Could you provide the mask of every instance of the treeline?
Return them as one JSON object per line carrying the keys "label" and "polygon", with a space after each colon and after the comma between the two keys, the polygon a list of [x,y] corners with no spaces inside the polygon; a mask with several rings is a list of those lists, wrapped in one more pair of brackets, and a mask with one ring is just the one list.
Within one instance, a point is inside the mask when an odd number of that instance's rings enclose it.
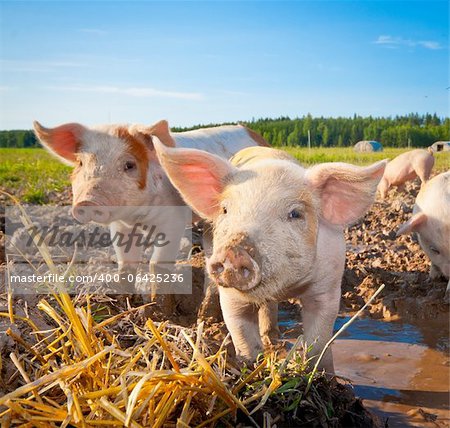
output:
{"label": "treeline", "polygon": [[[341,117],[335,118],[313,117],[309,114],[300,118],[292,119],[288,117],[258,119],[243,123],[262,135],[272,146],[307,146],[309,134],[312,147],[351,146],[361,140],[373,140],[380,141],[385,147],[425,147],[436,141],[450,141],[450,118],[443,119],[434,114],[421,115],[417,114],[384,118],[354,116],[350,118]],[[40,147],[32,131],[21,130],[19,131],[0,131],[0,147],[12,147],[16,148],[29,147]],[[189,129],[195,129],[205,126],[213,126],[213,123],[208,125],[199,125],[189,128],[173,128],[173,131],[181,131]]]}
{"label": "treeline", "polygon": [[282,117],[278,119],[258,119],[245,124],[258,132],[273,146],[308,146],[308,130],[312,147],[351,146],[362,140],[377,140],[387,147],[425,147],[439,140],[450,140],[450,118],[441,119],[436,115],[429,114],[425,115],[411,114],[410,115],[385,118],[364,117],[356,116],[349,118],[340,117],[336,118],[314,118],[310,115],[294,119],[287,117]]}
{"label": "treeline", "polygon": [[0,148],[25,148],[40,147],[40,146],[32,130],[12,130],[10,131],[0,131]]}
{"label": "treeline", "polygon": [[[259,133],[273,146],[308,146],[308,133],[312,147],[340,147],[351,146],[362,140],[377,140],[387,147],[425,147],[437,141],[450,141],[450,118],[442,119],[435,114],[420,115],[416,114],[384,118],[354,116],[350,118],[343,117],[333,118],[314,118],[309,114],[300,118],[292,119],[288,117],[258,119],[242,123]],[[180,131],[190,129],[195,129],[205,126],[214,126],[212,123],[208,125],[200,125],[190,128],[181,128],[173,129]]]}

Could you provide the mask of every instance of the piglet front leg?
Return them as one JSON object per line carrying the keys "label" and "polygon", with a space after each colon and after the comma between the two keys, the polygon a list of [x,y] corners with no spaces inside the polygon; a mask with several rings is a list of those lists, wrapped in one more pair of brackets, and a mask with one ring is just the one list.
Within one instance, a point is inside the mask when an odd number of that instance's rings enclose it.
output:
{"label": "piglet front leg", "polygon": [[116,254],[120,277],[121,279],[120,284],[122,291],[128,294],[135,294],[135,278],[143,253],[143,247],[136,244],[136,238],[131,236],[134,227],[127,225],[120,221],[110,223],[110,233],[113,240],[113,246]]}
{"label": "piglet front leg", "polygon": [[[210,277],[205,268],[204,285],[204,291],[205,295],[198,312],[198,322],[208,319],[214,322],[221,322],[223,319],[219,299],[219,294],[218,287]],[[205,224],[202,238],[205,257],[206,259],[212,256],[213,252],[213,238],[211,226],[210,224]]]}
{"label": "piglet front leg", "polygon": [[278,303],[274,301],[270,301],[261,305],[258,312],[259,325],[260,335],[262,338],[265,345],[272,345],[276,344],[280,336],[280,332],[278,326]]}
{"label": "piglet front leg", "polygon": [[237,290],[230,288],[219,287],[220,302],[225,323],[230,333],[236,352],[238,358],[248,361],[254,361],[258,355],[263,351],[263,345],[259,331],[258,308],[255,304],[247,302],[240,296]]}
{"label": "piglet front leg", "polygon": [[[335,321],[338,313],[340,300],[340,287],[321,294],[308,293],[301,296],[302,306],[302,314],[304,335],[307,346],[313,345],[310,354],[313,358],[311,363],[314,365],[318,356],[332,336]],[[334,374],[334,369],[332,352],[329,348],[325,354],[319,365],[319,369],[324,369],[327,373]]]}

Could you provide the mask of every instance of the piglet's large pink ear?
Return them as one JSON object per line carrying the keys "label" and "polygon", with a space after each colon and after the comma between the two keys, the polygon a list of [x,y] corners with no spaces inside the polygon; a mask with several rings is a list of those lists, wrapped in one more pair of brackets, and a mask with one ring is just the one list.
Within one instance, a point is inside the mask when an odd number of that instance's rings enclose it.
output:
{"label": "piglet's large pink ear", "polygon": [[414,214],[409,220],[401,225],[396,234],[398,236],[404,234],[408,234],[412,232],[418,231],[421,225],[426,223],[427,219],[427,217],[425,213],[421,212]]}
{"label": "piglet's large pink ear", "polygon": [[306,176],[308,181],[313,188],[319,192],[321,203],[322,215],[328,221],[334,224],[342,225],[352,223],[362,216],[369,208],[374,201],[377,185],[383,174],[387,161],[384,160],[367,167],[360,167],[343,163],[325,163],[314,166],[308,170]]}
{"label": "piglet's large pink ear", "polygon": [[139,134],[144,137],[148,146],[152,151],[154,148],[153,141],[152,137],[155,136],[165,145],[169,147],[175,147],[175,142],[173,138],[170,133],[170,129],[167,120],[162,120],[150,126],[136,125],[131,125],[129,128],[129,134],[134,135]]}
{"label": "piglet's large pink ear", "polygon": [[35,121],[33,123],[36,136],[44,147],[59,158],[62,162],[70,165],[74,165],[76,158],[75,153],[79,152],[79,147],[82,136],[85,130],[83,126],[77,123],[72,123],[66,124],[53,128],[44,128],[39,122]]}
{"label": "piglet's large pink ear", "polygon": [[158,138],[154,137],[153,141],[159,161],[167,174],[171,182],[180,193],[188,205],[192,207],[199,215],[206,219],[211,220],[220,212],[220,198],[228,179],[236,170],[229,162],[215,155],[197,149],[177,148],[170,148],[161,143]]}

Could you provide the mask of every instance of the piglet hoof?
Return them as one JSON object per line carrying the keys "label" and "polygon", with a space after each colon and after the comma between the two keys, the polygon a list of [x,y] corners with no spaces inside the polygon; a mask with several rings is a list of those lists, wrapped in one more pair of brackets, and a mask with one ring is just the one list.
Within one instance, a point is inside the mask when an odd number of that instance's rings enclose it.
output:
{"label": "piglet hoof", "polygon": [[264,350],[261,345],[259,346],[239,350],[235,348],[236,352],[236,356],[235,358],[238,364],[244,364],[248,367],[252,367],[256,363],[260,363],[262,360],[264,354]]}
{"label": "piglet hoof", "polygon": [[137,271],[137,267],[133,265],[123,265],[119,266],[118,273],[118,282],[114,283],[118,293],[130,294],[134,294],[136,290],[135,291],[135,286],[136,280],[135,282]]}
{"label": "piglet hoof", "polygon": [[278,329],[275,330],[277,331],[273,331],[268,334],[263,334],[261,337],[264,347],[267,348],[271,349],[276,347],[279,343],[279,338],[280,334]]}
{"label": "piglet hoof", "polygon": [[263,354],[261,353],[256,355],[258,356],[253,358],[248,356],[240,355],[236,355],[235,359],[237,364],[237,367],[241,368],[244,367],[253,368],[257,362],[260,362],[260,357],[261,359]]}

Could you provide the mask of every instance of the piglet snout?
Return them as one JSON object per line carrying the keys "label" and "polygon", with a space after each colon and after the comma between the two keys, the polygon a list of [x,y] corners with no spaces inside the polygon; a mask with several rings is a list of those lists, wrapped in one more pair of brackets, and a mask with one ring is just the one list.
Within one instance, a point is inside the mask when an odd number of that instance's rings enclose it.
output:
{"label": "piglet snout", "polygon": [[82,201],[73,206],[72,210],[72,214],[76,220],[82,223],[87,223],[91,221],[98,223],[105,224],[109,222],[110,216],[110,212],[108,208],[104,206],[102,206],[90,201]]}
{"label": "piglet snout", "polygon": [[261,274],[260,269],[257,263],[243,247],[239,247],[228,248],[217,252],[210,258],[207,264],[208,273],[218,285],[225,287],[231,287],[243,291],[251,290],[259,284],[261,280]]}

